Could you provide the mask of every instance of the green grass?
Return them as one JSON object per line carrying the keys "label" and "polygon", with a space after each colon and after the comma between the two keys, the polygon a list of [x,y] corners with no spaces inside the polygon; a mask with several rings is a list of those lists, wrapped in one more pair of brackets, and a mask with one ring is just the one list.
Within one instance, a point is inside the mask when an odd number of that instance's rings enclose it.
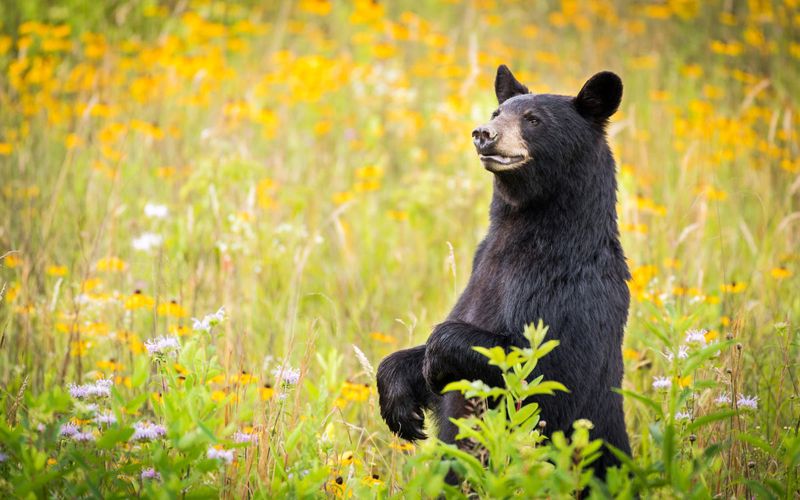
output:
{"label": "green grass", "polygon": [[[799,493],[798,316],[800,149],[797,124],[800,75],[800,8],[792,2],[575,2],[433,2],[226,4],[220,2],[150,3],[65,3],[21,2],[0,10],[0,423],[0,492],[18,497],[149,496],[430,496],[441,492],[447,448],[430,441],[410,450],[390,434],[379,416],[373,367],[393,350],[421,343],[448,312],[468,280],[472,254],[487,226],[491,178],[475,158],[469,132],[495,109],[492,81],[497,64],[506,63],[532,91],[574,94],[592,73],[608,68],[623,76],[624,100],[608,131],[620,172],[619,213],[624,247],[633,271],[631,311],[625,338],[625,407],[634,458],[604,486],[591,479],[596,495],[794,498]],[[580,474],[560,462],[562,450],[589,446],[578,433],[571,441],[533,448],[512,428],[498,435],[516,465],[501,462],[508,484],[489,472],[470,475],[471,489],[484,495],[570,495]],[[69,396],[69,384],[87,384],[101,377],[115,380],[112,394],[98,403],[118,420],[108,428],[93,422],[94,410]],[[142,345],[147,339],[181,334],[178,357],[153,360]],[[690,329],[705,329],[710,348],[690,347],[688,358],[671,360]],[[149,442],[131,442],[134,422],[163,424],[167,436]],[[224,306],[228,317],[209,333],[193,331],[191,317],[200,318]],[[58,435],[68,421],[93,435],[92,443]],[[284,364],[300,371],[297,385],[285,385],[272,374]],[[207,457],[213,445],[234,450],[233,464]],[[161,245],[135,250],[133,242],[148,232],[160,236]],[[146,217],[147,204],[167,206],[165,218]],[[258,443],[234,443],[237,430],[258,435]],[[740,408],[739,396],[758,397],[756,412]],[[654,376],[672,381],[665,393],[653,388]],[[161,474],[160,481],[140,478],[149,467]],[[469,467],[469,457],[456,457],[457,467]],[[732,402],[714,403],[725,392]]]}

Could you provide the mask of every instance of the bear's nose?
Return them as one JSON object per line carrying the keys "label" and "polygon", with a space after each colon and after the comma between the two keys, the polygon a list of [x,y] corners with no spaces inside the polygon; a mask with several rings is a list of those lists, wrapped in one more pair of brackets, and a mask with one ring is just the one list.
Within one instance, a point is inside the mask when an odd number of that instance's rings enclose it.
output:
{"label": "bear's nose", "polygon": [[489,147],[495,143],[497,136],[497,132],[486,126],[479,126],[472,131],[473,142],[478,150],[483,150]]}

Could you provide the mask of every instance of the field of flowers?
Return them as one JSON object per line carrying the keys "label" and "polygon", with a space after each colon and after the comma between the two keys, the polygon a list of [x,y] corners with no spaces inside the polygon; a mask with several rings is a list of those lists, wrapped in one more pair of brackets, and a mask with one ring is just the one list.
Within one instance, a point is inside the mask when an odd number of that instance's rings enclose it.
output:
{"label": "field of flowers", "polygon": [[[797,498],[800,493],[800,67],[800,4],[797,0],[529,1],[371,1],[283,0],[279,2],[35,0],[3,3],[0,13],[0,491],[2,497],[423,497],[464,494],[569,497],[590,484],[596,496]],[[623,105],[608,128],[620,179],[619,218],[632,273],[632,307],[625,340],[625,406],[634,458],[602,484],[582,470],[596,449],[580,421],[573,436],[541,441],[535,410],[487,415],[486,448],[495,451],[486,469],[430,440],[412,445],[393,438],[379,416],[373,368],[393,350],[422,343],[467,283],[473,250],[486,228],[491,179],[474,154],[469,132],[494,110],[493,76],[503,62],[533,91],[575,94],[586,77],[604,68],[616,71],[626,84]],[[444,488],[445,456],[469,479],[465,489]],[[525,352],[516,369],[544,353]],[[508,401],[520,396],[509,384]]]}

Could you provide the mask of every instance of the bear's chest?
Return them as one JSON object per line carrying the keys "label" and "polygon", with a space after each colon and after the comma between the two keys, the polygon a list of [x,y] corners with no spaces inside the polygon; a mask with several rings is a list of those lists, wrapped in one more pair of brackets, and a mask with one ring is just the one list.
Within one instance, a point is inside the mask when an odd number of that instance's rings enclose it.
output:
{"label": "bear's chest", "polygon": [[544,316],[547,304],[555,294],[567,293],[565,281],[560,283],[546,257],[534,248],[513,248],[489,241],[473,272],[470,281],[461,298],[459,307],[453,312],[462,320],[490,331],[499,332],[520,333],[526,324]]}

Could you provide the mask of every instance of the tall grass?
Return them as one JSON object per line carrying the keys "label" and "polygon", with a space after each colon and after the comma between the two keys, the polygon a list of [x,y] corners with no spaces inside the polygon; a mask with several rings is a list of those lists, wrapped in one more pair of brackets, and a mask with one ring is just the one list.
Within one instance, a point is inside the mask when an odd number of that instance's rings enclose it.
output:
{"label": "tall grass", "polygon": [[[530,2],[259,2],[72,2],[16,2],[0,10],[0,365],[0,491],[17,496],[206,495],[378,496],[433,495],[442,489],[444,449],[432,442],[413,447],[391,436],[379,416],[372,367],[393,350],[423,342],[467,282],[473,250],[486,228],[491,181],[472,151],[469,132],[495,108],[491,79],[502,62],[535,92],[575,93],[594,71],[611,68],[622,76],[626,94],[608,132],[619,167],[622,238],[633,272],[633,302],[625,339],[625,406],[634,454],[625,471],[596,486],[597,495],[794,497],[799,493],[798,301],[800,154],[797,121],[800,78],[800,10],[794,1]],[[178,352],[149,354],[145,342],[163,336],[179,339]],[[139,440],[133,424],[164,425],[165,436]],[[77,399],[82,385],[111,380],[110,392]],[[214,326],[193,323],[225,306]]]}

